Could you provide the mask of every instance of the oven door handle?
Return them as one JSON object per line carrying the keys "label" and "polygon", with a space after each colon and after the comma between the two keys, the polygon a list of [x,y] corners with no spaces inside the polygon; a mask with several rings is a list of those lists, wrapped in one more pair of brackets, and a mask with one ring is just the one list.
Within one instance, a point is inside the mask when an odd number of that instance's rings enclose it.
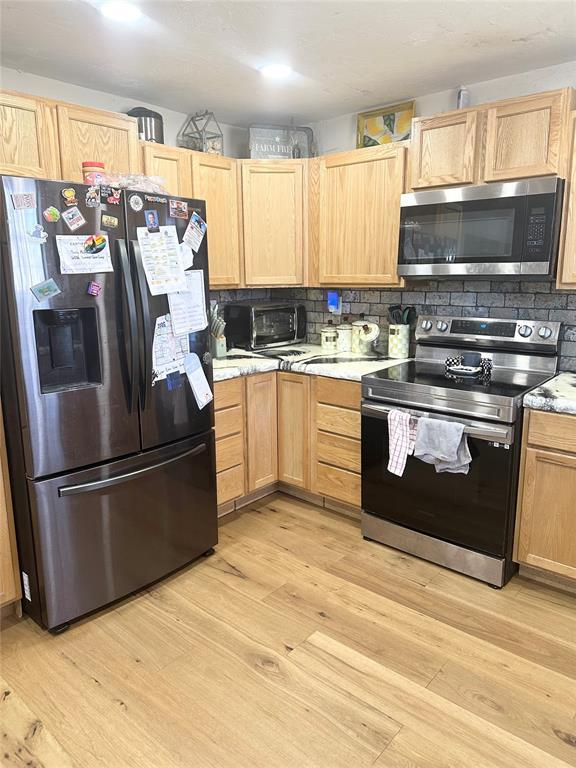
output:
{"label": "oven door handle", "polygon": [[509,444],[513,444],[514,432],[514,426],[498,426],[475,422],[448,416],[432,414],[424,411],[417,411],[410,409],[389,407],[381,405],[362,403],[361,414],[370,417],[377,418],[383,420],[387,420],[389,413],[393,410],[407,411],[411,415],[418,418],[422,416],[447,421],[457,422],[464,425],[464,434],[478,439]]}

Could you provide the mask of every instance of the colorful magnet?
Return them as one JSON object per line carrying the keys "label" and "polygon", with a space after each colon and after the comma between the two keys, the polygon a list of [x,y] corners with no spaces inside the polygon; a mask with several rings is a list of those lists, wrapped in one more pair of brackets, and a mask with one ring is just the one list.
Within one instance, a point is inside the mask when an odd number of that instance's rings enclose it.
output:
{"label": "colorful magnet", "polygon": [[176,218],[188,219],[188,205],[186,201],[174,200],[169,200],[169,216]]}
{"label": "colorful magnet", "polygon": [[80,228],[87,223],[80,211],[77,207],[72,207],[62,212],[61,216],[67,225],[70,231],[74,231]]}
{"label": "colorful magnet", "polygon": [[144,195],[145,202],[146,201],[151,203],[166,204],[168,198],[155,195]]}
{"label": "colorful magnet", "polygon": [[101,235],[90,235],[84,242],[84,252],[94,254],[101,252],[105,248],[107,244],[107,236]]}
{"label": "colorful magnet", "polygon": [[76,192],[74,188],[66,188],[60,191],[66,205],[67,206],[74,206],[78,204],[78,201],[76,197]]}
{"label": "colorful magnet", "polygon": [[49,234],[45,231],[43,226],[37,223],[32,230],[27,233],[29,238],[36,242],[38,244],[42,244],[46,243]]}
{"label": "colorful magnet", "polygon": [[31,287],[31,290],[38,301],[42,301],[48,299],[61,293],[60,289],[53,278],[49,278]]}
{"label": "colorful magnet", "polygon": [[101,226],[108,229],[112,229],[117,228],[118,224],[118,218],[104,213],[101,217]]}
{"label": "colorful magnet", "polygon": [[153,209],[145,211],[145,218],[146,226],[149,232],[159,232],[159,225],[158,212]]}
{"label": "colorful magnet", "polygon": [[132,194],[129,198],[128,202],[131,208],[135,212],[140,212],[144,206],[143,198],[136,194]]}
{"label": "colorful magnet", "polygon": [[100,191],[98,187],[94,186],[90,186],[86,191],[85,202],[87,207],[91,207],[95,208],[100,206]]}
{"label": "colorful magnet", "polygon": [[88,285],[87,290],[87,294],[93,296],[98,297],[103,287],[99,283],[92,281]]}
{"label": "colorful magnet", "polygon": [[12,194],[11,196],[14,209],[18,210],[27,209],[32,209],[36,207],[35,199],[35,195],[32,193],[18,193],[16,194]]}
{"label": "colorful magnet", "polygon": [[51,206],[43,211],[43,217],[47,222],[52,223],[59,221],[60,217],[60,213],[58,209],[53,206]]}
{"label": "colorful magnet", "polygon": [[121,196],[121,189],[108,186],[101,186],[100,189],[100,193],[101,201],[107,203],[107,204],[118,205],[120,204]]}

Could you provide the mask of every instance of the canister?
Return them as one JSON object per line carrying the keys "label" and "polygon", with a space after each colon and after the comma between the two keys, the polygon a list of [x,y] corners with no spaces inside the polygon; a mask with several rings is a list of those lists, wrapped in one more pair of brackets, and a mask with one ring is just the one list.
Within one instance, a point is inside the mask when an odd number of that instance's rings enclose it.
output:
{"label": "canister", "polygon": [[333,326],[330,320],[327,325],[321,328],[320,335],[321,333],[321,346],[323,352],[337,352],[337,331],[335,326]]}
{"label": "canister", "polygon": [[365,319],[364,321],[365,314],[360,312],[359,319],[352,323],[352,352],[359,352],[360,350],[359,340],[363,326],[365,325]]}
{"label": "canister", "polygon": [[409,357],[410,326],[407,324],[392,324],[389,326],[388,347],[388,357],[395,359],[405,359]]}
{"label": "canister", "polygon": [[337,326],[337,350],[340,352],[352,352],[352,340],[353,326],[348,322],[348,318],[344,317],[344,322]]}
{"label": "canister", "polygon": [[374,352],[374,346],[380,334],[380,328],[376,323],[365,321],[360,331],[358,342],[358,352],[365,354],[370,354]]}

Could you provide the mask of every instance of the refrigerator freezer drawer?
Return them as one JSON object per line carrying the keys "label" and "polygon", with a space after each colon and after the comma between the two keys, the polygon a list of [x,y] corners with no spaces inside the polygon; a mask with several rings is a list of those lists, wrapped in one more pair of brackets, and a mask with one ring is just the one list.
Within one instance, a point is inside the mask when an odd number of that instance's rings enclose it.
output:
{"label": "refrigerator freezer drawer", "polygon": [[40,595],[32,595],[32,600],[40,600],[42,620],[46,628],[53,628],[84,615],[135,591],[192,561],[217,543],[217,520],[213,431],[166,447],[91,469],[29,484]]}

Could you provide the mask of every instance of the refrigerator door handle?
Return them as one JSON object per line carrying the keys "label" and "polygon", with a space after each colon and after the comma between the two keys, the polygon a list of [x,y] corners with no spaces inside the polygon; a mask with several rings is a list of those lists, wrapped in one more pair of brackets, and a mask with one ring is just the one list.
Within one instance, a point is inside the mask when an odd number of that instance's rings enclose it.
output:
{"label": "refrigerator door handle", "polygon": [[189,456],[196,456],[207,450],[207,443],[201,443],[201,444],[176,456],[153,465],[131,472],[96,481],[69,486],[65,486],[58,489],[58,497],[65,497],[102,490],[112,486],[136,479],[151,472],[155,471]]}
{"label": "refrigerator door handle", "polygon": [[133,283],[128,254],[124,240],[117,240],[116,245],[122,278],[122,282],[128,310],[129,340],[130,347],[129,362],[129,380],[128,384],[129,392],[129,412],[132,413],[136,402],[138,391],[138,349],[136,341],[138,337],[136,307]]}
{"label": "refrigerator door handle", "polygon": [[146,409],[148,403],[151,397],[152,377],[152,358],[153,330],[151,327],[151,316],[149,303],[147,282],[141,255],[140,247],[137,241],[130,241],[130,247],[136,273],[142,314],[143,328],[141,343],[142,350],[141,379],[141,406],[142,410]]}

